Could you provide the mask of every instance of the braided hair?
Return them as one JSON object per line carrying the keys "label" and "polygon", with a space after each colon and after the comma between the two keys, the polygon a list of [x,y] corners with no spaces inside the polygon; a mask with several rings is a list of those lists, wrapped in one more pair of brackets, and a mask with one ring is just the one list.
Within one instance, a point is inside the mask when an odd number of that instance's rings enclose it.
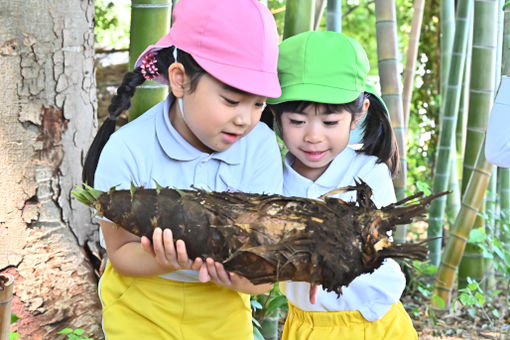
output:
{"label": "braided hair", "polygon": [[[137,67],[131,72],[126,73],[121,83],[112,99],[108,109],[109,114],[99,129],[88,151],[86,156],[82,174],[82,181],[90,186],[94,186],[94,177],[101,152],[112,134],[115,130],[117,120],[121,113],[128,109],[131,105],[131,99],[135,93],[136,87],[142,84],[146,79],[142,67]],[[181,50],[177,50],[177,59],[183,64],[186,74],[190,79],[190,93],[195,90],[199,80],[206,72],[193,58],[190,54]],[[171,46],[160,50],[154,55],[155,59],[154,66],[163,77],[168,78],[168,68],[174,62],[173,51],[175,47]]]}

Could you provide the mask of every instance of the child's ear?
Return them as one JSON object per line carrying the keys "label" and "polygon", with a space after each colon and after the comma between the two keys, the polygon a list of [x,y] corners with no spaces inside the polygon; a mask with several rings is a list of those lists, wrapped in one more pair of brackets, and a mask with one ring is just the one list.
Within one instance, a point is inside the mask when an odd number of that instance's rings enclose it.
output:
{"label": "child's ear", "polygon": [[354,130],[357,126],[362,120],[364,118],[368,111],[369,105],[370,107],[370,102],[368,98],[364,98],[364,100],[361,111],[360,113],[356,115],[356,116],[351,123],[351,130]]}
{"label": "child's ear", "polygon": [[169,83],[171,91],[177,98],[183,97],[185,90],[185,86],[187,78],[183,64],[175,62],[169,66],[168,71]]}

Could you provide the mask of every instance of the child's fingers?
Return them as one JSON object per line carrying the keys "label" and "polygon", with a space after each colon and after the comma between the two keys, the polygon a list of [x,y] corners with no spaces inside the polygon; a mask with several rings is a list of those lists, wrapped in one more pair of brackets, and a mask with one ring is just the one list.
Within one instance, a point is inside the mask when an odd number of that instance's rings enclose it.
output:
{"label": "child's fingers", "polygon": [[217,275],[221,283],[226,286],[231,286],[232,284],[231,280],[230,279],[229,273],[225,270],[223,265],[222,264],[218,262],[214,262],[215,267]]}
{"label": "child's fingers", "polygon": [[166,259],[165,255],[165,251],[163,243],[163,233],[161,229],[160,228],[156,228],[153,233],[153,248],[155,255],[157,261],[166,265],[167,260]]}
{"label": "child's fingers", "polygon": [[206,263],[202,263],[202,266],[200,267],[199,274],[199,281],[203,283],[211,281],[211,276],[210,276],[208,271],[207,264]]}
{"label": "child's fingers", "polygon": [[214,260],[210,258],[207,258],[206,261],[206,266],[208,271],[209,277],[210,275],[210,280],[214,282],[218,282],[218,277],[216,271],[215,265],[214,264]]}
{"label": "child's fingers", "polygon": [[172,231],[169,229],[165,229],[163,232],[163,241],[164,253],[164,257],[167,263],[169,263],[175,267],[179,267],[178,266],[176,255],[176,251],[174,246],[173,235]]}
{"label": "child's fingers", "polygon": [[309,299],[311,304],[315,304],[317,299],[318,289],[318,284],[313,284],[310,286]]}
{"label": "child's fingers", "polygon": [[193,270],[199,270],[201,269],[203,265],[203,261],[202,258],[198,257],[193,261],[191,268]]}
{"label": "child's fingers", "polygon": [[155,253],[153,249],[152,244],[148,237],[144,236],[142,236],[141,241],[142,248],[148,253],[152,255],[154,258],[155,254]]}
{"label": "child's fingers", "polygon": [[183,240],[178,240],[176,241],[177,261],[181,269],[190,269],[192,266],[192,262],[189,258],[187,253],[185,244]]}

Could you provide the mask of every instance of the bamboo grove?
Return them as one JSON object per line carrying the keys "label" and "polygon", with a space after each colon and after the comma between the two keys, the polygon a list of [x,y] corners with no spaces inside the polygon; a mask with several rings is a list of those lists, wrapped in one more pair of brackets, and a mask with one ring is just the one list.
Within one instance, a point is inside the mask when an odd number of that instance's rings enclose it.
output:
{"label": "bamboo grove", "polygon": [[[430,262],[439,268],[434,285],[434,294],[441,299],[432,300],[433,307],[439,310],[448,308],[458,281],[462,286],[468,276],[482,282],[488,282],[490,273],[486,256],[478,245],[468,241],[472,230],[482,231],[510,245],[509,223],[510,203],[510,169],[496,168],[485,159],[484,142],[490,110],[502,75],[510,75],[510,46],[504,45],[510,43],[510,9],[503,10],[504,0],[470,0],[464,1],[440,0],[440,55],[439,62],[440,78],[436,91],[440,100],[439,125],[436,129],[437,149],[433,163],[428,165],[432,170],[431,186],[433,195],[451,189],[451,195],[441,197],[432,202],[429,212],[427,236],[429,240]],[[401,173],[394,181],[397,198],[402,199],[409,188],[406,182],[407,161],[406,148],[412,116],[420,114],[411,105],[415,74],[420,55],[420,34],[423,15],[429,0],[414,1],[412,22],[400,22],[396,10],[396,0],[359,1],[357,7],[370,6],[375,19],[373,39],[377,41],[377,64],[370,67],[377,68],[382,97],[387,104],[400,151]],[[344,1],[320,0],[265,1],[275,16],[283,39],[301,32],[315,29],[342,30],[342,17],[354,9]],[[170,0],[138,0],[132,2],[131,55],[138,55],[142,47],[153,42],[168,29],[172,4]],[[142,91],[137,91],[134,108],[129,111],[132,118],[161,99],[163,89],[150,84]],[[405,64],[400,66],[398,26],[405,25],[411,26],[409,42],[402,52],[407,55]],[[403,242],[407,235],[406,226],[400,226],[395,235],[396,241]],[[162,20],[147,20],[146,16],[151,15],[157,10]],[[148,30],[145,24],[157,22],[159,26]]]}

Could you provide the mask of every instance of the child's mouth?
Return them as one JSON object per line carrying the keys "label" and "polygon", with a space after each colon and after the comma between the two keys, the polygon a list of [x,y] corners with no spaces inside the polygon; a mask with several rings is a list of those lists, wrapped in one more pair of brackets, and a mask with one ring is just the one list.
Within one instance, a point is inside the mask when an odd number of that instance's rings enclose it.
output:
{"label": "child's mouth", "polygon": [[306,157],[311,161],[318,161],[322,159],[326,154],[326,151],[303,151]]}
{"label": "child's mouth", "polygon": [[231,144],[235,142],[240,138],[240,134],[229,133],[227,132],[222,132],[222,134],[223,140],[227,143]]}

